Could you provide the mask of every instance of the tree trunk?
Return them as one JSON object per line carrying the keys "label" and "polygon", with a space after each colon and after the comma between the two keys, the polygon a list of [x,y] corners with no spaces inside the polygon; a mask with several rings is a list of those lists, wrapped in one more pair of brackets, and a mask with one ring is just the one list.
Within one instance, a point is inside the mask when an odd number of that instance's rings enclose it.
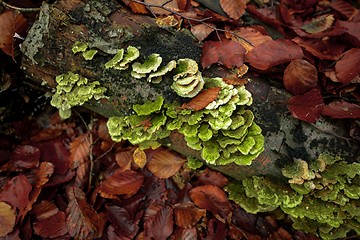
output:
{"label": "tree trunk", "polygon": [[[72,71],[93,80],[97,80],[108,89],[106,95],[110,96],[109,100],[100,102],[92,101],[84,106],[106,117],[131,113],[132,105],[155,99],[159,95],[163,96],[166,102],[183,101],[170,88],[172,79],[166,79],[157,85],[130,77],[122,71],[106,70],[102,67],[108,59],[108,54],[115,54],[119,48],[125,48],[130,45],[138,47],[145,56],[155,53],[160,54],[165,62],[182,58],[191,58],[199,62],[201,55],[201,48],[187,30],[177,31],[171,29],[158,27],[152,18],[141,15],[134,14],[120,6],[116,1],[102,0],[91,1],[71,0],[62,0],[50,5],[44,3],[37,21],[32,27],[22,47],[23,55],[22,67],[29,77],[40,84],[45,81],[52,88],[56,87],[55,76]],[[271,175],[276,177],[281,176],[281,168],[283,164],[297,158],[308,160],[316,159],[319,154],[325,152],[335,155],[339,155],[345,159],[359,160],[359,143],[350,139],[345,121],[338,121],[322,119],[315,124],[311,124],[299,121],[289,115],[286,105],[289,95],[286,91],[271,85],[270,81],[256,77],[247,85],[247,89],[253,94],[254,102],[251,108],[255,114],[255,121],[262,127],[265,138],[265,151],[249,166],[238,166],[234,164],[223,166],[209,166],[239,180],[250,175],[260,174]],[[91,61],[84,60],[81,54],[73,54],[71,47],[76,41],[88,42],[90,47],[101,49],[100,53]],[[185,155],[200,156],[199,152],[188,148],[181,134],[175,132],[166,141],[172,143],[171,148]],[[210,76],[216,76],[220,72],[214,67],[204,73]]]}

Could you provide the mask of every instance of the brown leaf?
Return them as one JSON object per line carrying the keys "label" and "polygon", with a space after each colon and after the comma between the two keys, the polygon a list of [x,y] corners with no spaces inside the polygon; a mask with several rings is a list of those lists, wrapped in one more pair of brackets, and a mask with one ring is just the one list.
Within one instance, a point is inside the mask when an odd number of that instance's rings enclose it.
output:
{"label": "brown leaf", "polygon": [[54,166],[52,163],[48,162],[42,162],[39,167],[39,168],[34,171],[35,175],[35,181],[33,185],[36,188],[40,188],[44,186],[49,180],[50,176],[53,174],[54,170]]}
{"label": "brown leaf", "polygon": [[221,89],[222,88],[218,87],[216,88],[211,88],[202,90],[200,93],[189,102],[182,104],[181,109],[189,109],[194,111],[198,111],[204,109],[206,106],[217,98]]}
{"label": "brown leaf", "polygon": [[319,118],[321,113],[324,106],[324,103],[323,98],[320,92],[317,88],[315,88],[310,91],[302,95],[298,95],[293,97],[289,99],[288,104],[288,108],[292,115],[292,116],[301,120],[313,123]]}
{"label": "brown leaf", "polygon": [[213,32],[215,28],[215,25],[213,24],[203,24],[203,23],[191,27],[191,31],[194,36],[201,42],[202,41],[207,37],[209,36],[209,34]]}
{"label": "brown leaf", "polygon": [[245,12],[246,4],[245,0],[220,0],[220,5],[221,7],[228,16],[234,19],[239,19]]}
{"label": "brown leaf", "polygon": [[140,188],[144,180],[144,176],[140,173],[131,170],[121,171],[121,169],[117,169],[110,177],[106,179],[101,183],[99,191],[101,196],[105,198],[113,198],[115,194],[116,195],[124,194],[129,195],[134,195]]}
{"label": "brown leaf", "polygon": [[101,118],[98,122],[98,124],[97,133],[100,139],[107,142],[112,142],[112,140],[109,134],[107,126],[107,121],[106,121],[102,119]]}
{"label": "brown leaf", "polygon": [[336,63],[335,67],[336,75],[340,82],[347,84],[349,83],[355,78],[359,75],[360,71],[359,62],[360,64],[360,48],[353,48],[344,53],[343,57],[338,61]]}
{"label": "brown leaf", "polygon": [[360,47],[360,29],[359,22],[354,22],[342,21],[338,20],[335,25],[341,29],[345,29],[345,32],[348,37],[347,39],[356,47]]}
{"label": "brown leaf", "polygon": [[42,236],[40,237],[45,237],[52,238],[59,237],[66,234],[68,231],[68,227],[65,222],[65,218],[66,216],[64,212],[60,211],[54,215],[50,217],[45,219],[35,220],[33,224],[34,230],[36,234]]}
{"label": "brown leaf", "polygon": [[210,170],[211,169],[207,168],[205,170],[201,172],[198,176],[197,182],[203,184],[201,185],[206,185],[211,184],[216,186],[220,188],[222,188],[226,185],[228,184],[229,180],[223,175],[219,172]]}
{"label": "brown leaf", "polygon": [[331,14],[327,14],[329,15],[322,15],[316,18],[309,23],[302,26],[302,27],[300,28],[309,33],[319,33],[324,31],[331,27],[334,21],[334,16]]}
{"label": "brown leaf", "polygon": [[147,157],[145,152],[139,148],[136,148],[133,154],[133,159],[135,163],[138,167],[142,168],[146,165],[147,161]]}
{"label": "brown leaf", "polygon": [[133,238],[136,234],[139,228],[134,222],[134,221],[129,214],[125,209],[118,206],[108,206],[106,209],[106,213],[109,220],[110,220],[114,227],[114,229],[118,236],[128,237],[129,238]]}
{"label": "brown leaf", "polygon": [[198,207],[211,211],[219,221],[225,222],[232,210],[230,203],[224,191],[217,187],[213,185],[205,185],[197,187],[190,190],[189,194],[191,199]]}
{"label": "brown leaf", "polygon": [[130,170],[131,166],[131,163],[133,159],[133,152],[132,150],[128,150],[126,151],[122,151],[115,154],[115,159],[118,165],[123,171],[128,170]]}
{"label": "brown leaf", "polygon": [[31,212],[31,214],[35,216],[36,218],[36,219],[40,220],[48,218],[56,214],[59,210],[54,203],[44,200],[42,201],[37,203],[33,205]]}
{"label": "brown leaf", "polygon": [[177,173],[186,160],[175,153],[167,149],[159,149],[159,150],[155,152],[153,156],[150,158],[149,156],[149,162],[147,163],[147,167],[156,177],[165,179],[170,177]]}
{"label": "brown leaf", "polygon": [[70,145],[70,156],[69,158],[71,169],[74,169],[85,162],[89,156],[90,152],[90,148],[91,144],[90,139],[90,133],[86,133],[81,135],[74,139]]}
{"label": "brown leaf", "polygon": [[5,236],[9,233],[12,232],[15,225],[16,217],[16,213],[9,204],[8,204],[4,202],[0,202],[0,237],[4,237]]}
{"label": "brown leaf", "polygon": [[274,66],[288,62],[294,59],[300,59],[303,57],[303,53],[301,47],[293,41],[285,39],[279,39],[275,40],[268,41],[256,47],[252,50],[246,54],[246,60],[254,67],[261,70],[266,70]]}
{"label": "brown leaf", "polygon": [[[144,0],[145,3],[149,5],[161,6],[164,5],[164,7],[170,9],[174,11],[179,11],[179,8],[177,4],[177,1],[159,0]],[[161,15],[167,15],[172,13],[164,9],[157,7],[150,7],[151,11],[156,14]]]}
{"label": "brown leaf", "polygon": [[145,231],[145,235],[148,239],[165,240],[172,234],[174,222],[173,221],[173,209],[169,206],[163,206],[155,215],[145,221],[144,225]]}
{"label": "brown leaf", "polygon": [[178,203],[174,205],[175,223],[178,226],[182,228],[191,228],[195,226],[195,225],[201,218],[206,216],[206,210],[197,208],[193,203]]}
{"label": "brown leaf", "polygon": [[283,79],[285,87],[288,91],[295,95],[303,94],[307,92],[313,88],[317,86],[318,79],[317,72],[316,68],[306,60],[299,59],[291,60],[291,63],[287,66],[285,70]]}
{"label": "brown leaf", "polygon": [[348,2],[342,0],[339,0],[331,2],[329,6],[335,10],[339,12],[343,15],[347,17],[348,19],[352,17],[355,11],[355,8]]}
{"label": "brown leaf", "polygon": [[171,237],[171,240],[191,240],[198,239],[197,234],[196,228],[192,228],[186,229],[178,227],[177,227]]}
{"label": "brown leaf", "polygon": [[24,36],[25,31],[27,27],[27,22],[26,20],[21,13],[22,12],[10,10],[5,12],[0,15],[0,47],[3,51],[4,52],[10,56],[14,57],[14,39],[13,37],[16,33],[21,36]]}
{"label": "brown leaf", "polygon": [[130,1],[128,5],[131,9],[133,13],[135,13],[148,14],[149,12],[146,7],[142,4],[137,3],[132,1]]}
{"label": "brown leaf", "polygon": [[360,118],[360,105],[343,101],[334,101],[336,102],[332,102],[328,105],[325,105],[324,109],[323,107],[322,115],[324,115],[329,116],[333,118],[340,118],[338,119],[347,118]]}
{"label": "brown leaf", "polygon": [[18,215],[18,219],[22,217],[23,217],[24,214],[29,203],[29,194],[32,188],[32,187],[28,180],[25,176],[21,174],[11,179],[3,186],[2,187],[2,191],[0,194],[0,201],[5,202],[9,204],[14,208],[12,209],[17,209]]}
{"label": "brown leaf", "polygon": [[99,230],[100,230],[98,225],[100,221],[99,215],[97,213],[87,202],[86,197],[84,193],[80,188],[74,187],[67,187],[66,192],[67,198],[69,203],[66,210],[66,224],[68,227],[70,236],[80,239],[93,239],[97,235]]}
{"label": "brown leaf", "polygon": [[12,153],[11,158],[12,163],[18,167],[23,168],[34,168],[38,166],[40,157],[40,149],[36,147],[28,145],[18,145],[20,146],[16,146]]}
{"label": "brown leaf", "polygon": [[245,51],[241,44],[238,43],[231,40],[223,39],[220,41],[207,41],[203,46],[203,51],[201,60],[202,68],[206,68],[210,66],[215,63],[221,64],[229,68],[236,67],[240,67],[243,63]]}

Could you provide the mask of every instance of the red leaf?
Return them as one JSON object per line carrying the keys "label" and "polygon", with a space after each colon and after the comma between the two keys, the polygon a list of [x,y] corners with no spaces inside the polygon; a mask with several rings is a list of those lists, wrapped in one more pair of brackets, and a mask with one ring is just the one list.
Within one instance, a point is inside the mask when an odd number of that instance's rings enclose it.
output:
{"label": "red leaf", "polygon": [[196,111],[202,110],[204,108],[210,103],[215,100],[218,97],[219,91],[222,89],[218,87],[219,88],[211,88],[203,90],[195,97],[189,102],[182,104],[181,108],[184,109],[188,109]]}
{"label": "red leaf", "polygon": [[34,204],[32,210],[31,209],[31,214],[35,216],[36,218],[40,220],[48,218],[56,214],[59,210],[54,203],[45,200],[38,203]]}
{"label": "red leaf", "polygon": [[197,208],[193,203],[178,203],[174,205],[174,207],[175,221],[176,225],[182,228],[191,228],[195,226],[195,225],[201,218],[206,216],[206,210]]}
{"label": "red leaf", "polygon": [[219,63],[226,66],[228,68],[236,67],[240,67],[243,63],[245,51],[241,44],[227,39],[223,39],[222,41],[206,41],[203,47],[203,52],[201,62],[203,68],[209,67],[211,65],[215,63]]}
{"label": "red leaf", "polygon": [[341,29],[345,28],[345,32],[348,36],[348,38],[356,47],[360,47],[360,29],[359,22],[351,22],[337,20],[336,26],[340,28]]}
{"label": "red leaf", "polygon": [[175,153],[167,149],[160,149],[156,151],[155,151],[153,155],[149,158],[149,162],[147,163],[147,167],[156,177],[165,179],[170,177],[177,173],[186,160]]}
{"label": "red leaf", "polygon": [[70,152],[71,154],[69,158],[70,164],[72,169],[74,169],[85,162],[89,156],[91,143],[90,142],[90,133],[86,133],[81,135],[74,139],[72,143],[70,145]]}
{"label": "red leaf", "polygon": [[[177,1],[159,0],[144,0],[145,3],[148,4],[156,6],[161,6],[164,4],[165,7],[173,10],[174,11],[179,11],[178,4],[177,6]],[[167,15],[171,14],[170,12],[158,7],[150,7],[151,11],[156,14],[163,15]]]}
{"label": "red leaf", "polygon": [[245,12],[246,4],[245,0],[220,0],[220,5],[224,12],[228,14],[231,18],[235,19],[239,19]]}
{"label": "red leaf", "polygon": [[197,233],[196,228],[192,228],[186,229],[178,227],[177,227],[174,232],[172,236],[171,240],[191,240],[198,239],[197,237]]}
{"label": "red leaf", "polygon": [[54,215],[48,218],[34,221],[33,226],[36,234],[41,236],[42,237],[46,237],[53,238],[61,236],[67,233],[68,231],[68,227],[65,222],[65,213],[61,211],[59,211]]}
{"label": "red leaf", "polygon": [[224,191],[217,187],[213,185],[205,185],[203,186],[196,187],[190,190],[189,194],[191,199],[198,207],[211,211],[219,220],[225,222],[232,210],[230,203]]}
{"label": "red leaf", "polygon": [[286,68],[284,72],[284,76],[283,79],[285,87],[288,91],[295,95],[303,94],[317,86],[318,77],[317,76],[317,71],[315,67],[311,64],[305,60],[297,59],[292,61]]}
{"label": "red leaf", "polygon": [[67,197],[69,203],[66,210],[66,224],[69,228],[69,235],[78,239],[92,239],[97,235],[99,230],[100,230],[98,225],[100,221],[100,218],[96,211],[87,203],[86,197],[84,193],[80,188],[74,187],[68,187],[66,190]]}
{"label": "red leaf", "polygon": [[279,39],[275,40],[268,41],[256,47],[252,50],[246,54],[246,60],[254,67],[261,70],[266,70],[274,66],[288,62],[294,59],[300,59],[303,57],[303,53],[301,47],[293,41],[286,39]]}
{"label": "red leaf", "polygon": [[101,196],[105,198],[113,198],[115,194],[116,195],[123,194],[130,195],[134,195],[140,188],[144,180],[144,176],[140,173],[130,170],[125,171],[121,171],[121,169],[117,169],[110,177],[106,179],[101,183],[99,191]]}
{"label": "red leaf", "polygon": [[288,108],[292,115],[292,116],[301,120],[313,123],[319,118],[321,113],[324,106],[323,98],[319,90],[315,88],[308,92],[303,95],[300,95],[292,97],[288,102]]}
{"label": "red leaf", "polygon": [[0,194],[0,201],[6,202],[10,205],[15,209],[17,209],[18,214],[18,218],[21,218],[24,214],[29,203],[29,194],[32,188],[31,185],[28,180],[24,175],[20,175],[15,177],[10,180],[2,187],[2,191]]}
{"label": "red leaf", "polygon": [[28,145],[23,145],[21,146],[17,146],[13,151],[11,158],[12,163],[19,167],[24,168],[34,168],[38,166],[40,157],[40,150],[39,148]]}
{"label": "red leaf", "polygon": [[21,13],[22,12],[9,10],[5,12],[0,15],[0,47],[3,51],[4,52],[10,56],[14,57],[14,39],[13,37],[16,33],[21,36],[24,36],[25,31],[27,27],[27,23],[26,20]]}
{"label": "red leaf", "polygon": [[107,216],[113,225],[118,236],[128,237],[129,238],[133,238],[136,234],[138,230],[139,227],[135,224],[133,220],[125,209],[118,206],[108,206],[106,209]]}
{"label": "red leaf", "polygon": [[339,12],[343,15],[347,17],[349,19],[353,14],[355,10],[355,8],[348,2],[346,2],[342,0],[336,0],[338,1],[333,1],[329,6],[335,10]]}
{"label": "red leaf", "polygon": [[210,170],[211,169],[207,168],[205,170],[200,173],[198,177],[197,182],[203,184],[201,185],[206,185],[211,184],[216,186],[220,188],[224,188],[223,187],[228,184],[229,180],[223,175],[219,172]]}
{"label": "red leaf", "polygon": [[164,206],[152,217],[151,217],[145,221],[144,226],[145,224],[145,237],[152,239],[161,240],[165,240],[172,234],[174,222],[173,221],[173,209],[169,206]]}
{"label": "red leaf", "polygon": [[330,103],[323,108],[322,115],[331,116],[329,117],[336,118],[341,118],[339,119],[346,118],[360,118],[360,106],[357,104],[350,103],[345,101],[338,101]]}
{"label": "red leaf", "polygon": [[15,225],[16,217],[16,213],[9,204],[8,204],[4,202],[0,202],[0,237],[3,237],[12,232]]}
{"label": "red leaf", "polygon": [[36,188],[40,188],[44,186],[49,180],[49,177],[53,174],[54,170],[54,166],[52,163],[48,162],[42,162],[39,167],[39,168],[34,171],[35,175],[35,177],[33,185]]}
{"label": "red leaf", "polygon": [[[211,24],[199,24],[192,27],[191,28],[191,32],[200,42],[204,40],[207,36],[215,30],[215,25]],[[210,27],[211,26],[213,27]]]}
{"label": "red leaf", "polygon": [[336,63],[335,67],[336,75],[340,82],[347,84],[351,82],[351,80],[358,76],[360,72],[360,66],[359,68],[360,58],[360,48],[353,48],[344,53],[343,57]]}

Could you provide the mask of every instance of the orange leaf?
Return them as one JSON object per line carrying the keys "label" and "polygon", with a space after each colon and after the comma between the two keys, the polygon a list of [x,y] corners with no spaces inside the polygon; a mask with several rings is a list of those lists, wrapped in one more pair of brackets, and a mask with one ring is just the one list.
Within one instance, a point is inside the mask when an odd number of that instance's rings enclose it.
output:
{"label": "orange leaf", "polygon": [[133,154],[133,159],[137,166],[140,166],[138,167],[142,168],[146,165],[147,159],[146,161],[147,156],[146,158],[146,153],[142,150],[140,148],[136,148]]}
{"label": "orange leaf", "polygon": [[199,207],[211,211],[219,221],[225,222],[232,210],[230,203],[224,191],[217,187],[213,185],[205,185],[197,187],[190,190],[189,193],[191,200]]}
{"label": "orange leaf", "polygon": [[65,222],[65,218],[66,216],[64,212],[60,211],[54,215],[46,219],[42,219],[40,220],[34,221],[33,225],[35,233],[40,236],[46,238],[53,238],[61,236],[67,233],[68,231],[68,227]]}
{"label": "orange leaf", "polygon": [[8,204],[4,202],[0,202],[0,237],[4,237],[5,236],[9,233],[12,232],[15,225],[16,217],[16,213],[9,204]]}
{"label": "orange leaf", "polygon": [[201,218],[206,216],[206,210],[197,208],[193,203],[178,203],[174,205],[174,207],[175,221],[176,225],[182,228],[191,228],[195,226],[195,225]]}
{"label": "orange leaf", "polygon": [[359,62],[360,64],[360,48],[352,48],[343,54],[343,57],[338,61],[337,62],[335,66],[336,75],[340,82],[344,83],[345,84],[349,84],[353,79],[359,75],[360,71]]}
{"label": "orange leaf", "polygon": [[86,133],[81,135],[74,139],[72,143],[70,145],[70,155],[69,160],[71,168],[74,169],[85,162],[89,156],[91,143],[90,142],[90,133]]}
{"label": "orange leaf", "polygon": [[232,18],[235,19],[239,19],[245,12],[246,4],[245,0],[220,0],[220,4],[222,9]]}
{"label": "orange leaf", "polygon": [[115,154],[115,159],[118,165],[123,171],[128,170],[130,170],[131,166],[131,163],[133,159],[133,152],[132,150],[128,150],[126,151],[122,151],[118,153]]}
{"label": "orange leaf", "polygon": [[222,89],[219,87],[215,88],[211,88],[203,90],[194,98],[189,102],[182,104],[181,108],[184,109],[188,109],[196,111],[202,110],[204,108],[210,103],[215,100],[218,97],[219,91]]}
{"label": "orange leaf", "polygon": [[130,1],[130,3],[128,5],[131,9],[133,13],[135,13],[148,14],[149,12],[145,6],[141,4],[134,2]]}
{"label": "orange leaf", "polygon": [[287,66],[285,70],[283,79],[285,87],[288,91],[295,95],[303,94],[317,86],[318,79],[317,72],[316,68],[311,64],[305,60],[299,59],[295,59]]}
{"label": "orange leaf", "polygon": [[[164,5],[164,7],[170,9],[174,11],[179,11],[179,7],[178,6],[177,1],[159,0],[144,0],[145,3],[149,5],[160,6]],[[163,15],[167,15],[171,14],[170,12],[158,7],[150,7],[151,11],[156,14]]]}
{"label": "orange leaf", "polygon": [[211,169],[207,168],[199,174],[197,182],[199,182],[204,185],[211,184],[216,186],[220,188],[222,188],[226,185],[228,184],[229,180],[223,175],[219,172],[210,170]]}
{"label": "orange leaf", "polygon": [[140,188],[144,180],[144,176],[140,173],[130,170],[122,171],[121,169],[117,169],[110,177],[106,179],[101,183],[99,191],[101,196],[105,198],[114,198],[114,195],[126,194],[127,195],[134,195]]}
{"label": "orange leaf", "polygon": [[154,154],[149,160],[147,164],[148,169],[153,173],[156,177],[165,179],[170,177],[177,173],[183,164],[186,160],[175,153],[167,149],[158,149]]}
{"label": "orange leaf", "polygon": [[[211,33],[214,31],[215,25],[211,24],[197,24],[199,25],[192,26],[191,29],[192,34],[201,42],[202,41]],[[209,25],[211,26],[213,27],[209,27]]]}

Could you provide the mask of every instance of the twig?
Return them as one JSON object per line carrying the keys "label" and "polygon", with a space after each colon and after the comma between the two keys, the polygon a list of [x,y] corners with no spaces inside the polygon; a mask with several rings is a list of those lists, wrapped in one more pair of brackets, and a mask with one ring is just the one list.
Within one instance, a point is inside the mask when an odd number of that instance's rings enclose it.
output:
{"label": "twig", "polygon": [[0,3],[6,8],[8,8],[16,10],[23,12],[36,12],[40,11],[40,8],[23,8],[14,6],[9,4],[5,2],[3,1],[5,0],[0,0]]}
{"label": "twig", "polygon": [[193,18],[184,16],[184,15],[170,8],[164,6],[174,0],[169,0],[164,3],[161,5],[150,4],[143,2],[139,0],[131,0],[129,1],[134,2],[143,5],[150,11],[152,15],[156,18],[156,14],[151,10],[152,7],[157,8],[159,8],[169,12],[175,15],[179,16],[184,19],[187,20],[191,27],[191,23],[190,21],[198,22],[203,24],[208,27],[216,31],[217,36],[221,42],[220,37],[218,33],[219,32],[227,32],[244,41],[252,46],[254,46],[251,42],[235,33],[234,31],[224,30],[225,29],[220,29],[212,25],[205,22],[207,20],[211,19],[211,17],[200,19]]}

